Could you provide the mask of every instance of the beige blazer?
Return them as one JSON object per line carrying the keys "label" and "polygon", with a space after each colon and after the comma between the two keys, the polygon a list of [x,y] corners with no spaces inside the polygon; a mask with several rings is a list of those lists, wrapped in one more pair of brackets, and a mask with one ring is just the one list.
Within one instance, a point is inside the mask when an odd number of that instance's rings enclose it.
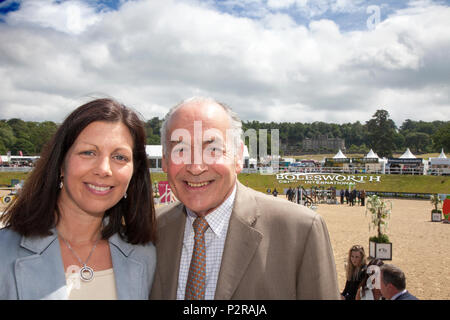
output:
{"label": "beige blazer", "polygon": [[[236,196],[227,234],[215,295],[216,300],[241,299],[263,300],[274,299],[340,299],[335,263],[327,229],[322,217],[303,206],[257,192],[244,186],[238,182]],[[150,299],[176,299],[178,277],[186,217],[184,206],[180,202],[158,209],[158,218],[157,266]]]}

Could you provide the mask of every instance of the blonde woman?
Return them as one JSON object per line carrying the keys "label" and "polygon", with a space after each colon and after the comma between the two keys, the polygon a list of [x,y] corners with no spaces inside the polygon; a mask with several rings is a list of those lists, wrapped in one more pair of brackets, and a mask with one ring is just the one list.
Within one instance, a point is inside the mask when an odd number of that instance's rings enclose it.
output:
{"label": "blonde woman", "polygon": [[363,247],[359,245],[355,245],[350,248],[347,261],[346,268],[346,282],[345,287],[342,293],[342,299],[349,300],[355,300],[356,294],[360,283],[364,275],[364,270],[362,270],[366,265],[366,259],[365,252]]}

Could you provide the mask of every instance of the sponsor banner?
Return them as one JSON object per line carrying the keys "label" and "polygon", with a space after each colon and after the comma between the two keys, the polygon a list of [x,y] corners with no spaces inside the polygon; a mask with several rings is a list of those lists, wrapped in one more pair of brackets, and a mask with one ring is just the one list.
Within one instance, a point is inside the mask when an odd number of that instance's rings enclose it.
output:
{"label": "sponsor banner", "polygon": [[282,173],[276,174],[276,178],[279,183],[284,183],[301,182],[304,184],[327,185],[353,185],[356,183],[367,183],[365,182],[374,183],[381,182],[381,176],[369,175],[348,175],[329,173],[295,173],[292,172],[288,173]]}
{"label": "sponsor banner", "polygon": [[388,163],[393,164],[418,164],[418,165],[422,164],[423,160],[422,158],[408,159],[395,159],[389,158],[388,161]]}
{"label": "sponsor banner", "polygon": [[325,161],[325,163],[350,163],[350,159],[348,158],[326,158]]}
{"label": "sponsor banner", "polygon": [[352,163],[359,163],[363,164],[368,163],[379,163],[379,159],[377,158],[352,158]]}
{"label": "sponsor banner", "polygon": [[171,201],[171,195],[170,191],[171,191],[168,181],[159,181],[158,184],[158,191],[160,195],[160,203],[170,203]]}

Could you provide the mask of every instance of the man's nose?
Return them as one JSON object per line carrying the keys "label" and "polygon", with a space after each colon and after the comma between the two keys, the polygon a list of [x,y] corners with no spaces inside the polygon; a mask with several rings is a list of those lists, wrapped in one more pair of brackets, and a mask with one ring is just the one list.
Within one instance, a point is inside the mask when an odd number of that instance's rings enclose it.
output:
{"label": "man's nose", "polygon": [[207,165],[202,162],[203,163],[194,163],[187,165],[187,171],[191,173],[193,175],[199,175],[208,170],[208,169]]}

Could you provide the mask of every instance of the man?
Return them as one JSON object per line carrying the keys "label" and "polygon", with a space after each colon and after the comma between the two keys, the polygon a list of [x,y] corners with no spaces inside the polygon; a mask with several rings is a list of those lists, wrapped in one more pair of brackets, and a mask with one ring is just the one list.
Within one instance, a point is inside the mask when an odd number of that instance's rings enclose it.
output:
{"label": "man", "polygon": [[[179,201],[161,209],[158,213],[158,241],[157,245],[158,263],[151,295],[153,299],[339,299],[339,293],[334,259],[326,225],[321,217],[305,207],[251,190],[237,181],[237,174],[242,170],[243,150],[241,122],[229,108],[211,99],[203,98],[191,98],[172,108],[166,116],[161,131],[163,150],[162,168],[167,174],[172,191]],[[206,226],[206,231],[200,230],[199,225]]]}
{"label": "man", "polygon": [[415,297],[406,290],[406,280],[405,275],[402,270],[397,267],[393,265],[388,264],[384,264],[380,269],[380,279],[381,293],[384,298],[388,300],[419,300]]}

